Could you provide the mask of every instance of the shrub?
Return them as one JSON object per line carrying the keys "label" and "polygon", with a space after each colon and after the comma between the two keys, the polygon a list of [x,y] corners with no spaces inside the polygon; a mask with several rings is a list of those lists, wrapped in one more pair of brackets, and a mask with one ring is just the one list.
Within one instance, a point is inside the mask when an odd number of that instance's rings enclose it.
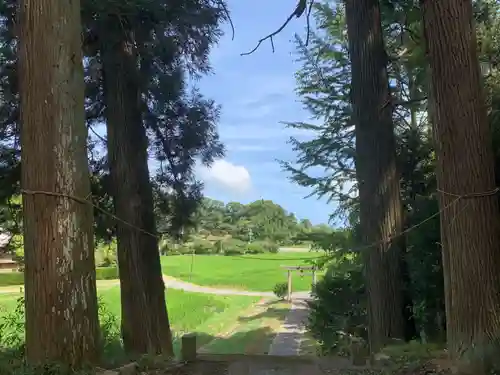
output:
{"label": "shrub", "polygon": [[[25,310],[24,297],[19,297],[17,301],[14,309],[4,310],[0,311],[0,374],[17,374],[22,375],[35,374],[68,375],[77,373],[73,371],[61,371],[60,367],[54,364],[48,364],[44,365],[43,369],[33,368],[26,368],[23,360],[25,343]],[[104,347],[104,358],[106,358],[106,365],[112,365],[113,368],[129,359],[124,354],[120,334],[120,323],[118,317],[113,314],[102,300],[102,298],[98,297],[98,303],[99,319]],[[86,370],[80,374],[87,374]]]}
{"label": "shrub", "polygon": [[23,271],[24,267],[24,242],[23,235],[19,234],[15,234],[11,239],[9,244],[9,248],[14,252],[14,255],[13,260],[17,262],[20,266],[19,268],[21,272]]}
{"label": "shrub", "polygon": [[280,299],[285,299],[286,295],[287,297],[288,289],[288,284],[286,283],[278,283],[274,286],[273,291],[273,293]]}
{"label": "shrub", "polygon": [[117,261],[117,247],[116,238],[112,241],[107,243],[103,242],[96,242],[95,259],[97,267],[108,267],[116,265]]}
{"label": "shrub", "polygon": [[265,243],[259,242],[261,241],[255,241],[257,242],[252,242],[247,245],[247,253],[252,254],[257,254],[264,253],[266,252]]}
{"label": "shrub", "polygon": [[169,247],[167,251],[166,251],[161,255],[168,256],[183,255],[188,254],[192,254],[194,249],[193,248],[192,244],[188,245],[181,245]]}
{"label": "shrub", "polygon": [[205,229],[200,229],[198,233],[199,236],[206,237],[210,235],[211,234],[209,230]]}
{"label": "shrub", "polygon": [[24,337],[25,339],[24,330],[25,319],[24,308],[24,297],[19,297],[16,302],[16,306],[13,310],[1,311],[0,336],[0,347],[4,349],[8,348],[18,353],[22,353],[24,348]]}
{"label": "shrub", "polygon": [[119,279],[119,275],[118,268],[116,267],[99,267],[97,268],[96,269],[96,279],[99,280],[112,280]]}
{"label": "shrub", "polygon": [[265,242],[265,246],[264,247],[267,252],[274,253],[278,253],[279,251],[279,245],[274,242]]}
{"label": "shrub", "polygon": [[163,236],[159,242],[159,247],[160,255],[165,256],[165,255],[169,255],[173,249],[173,245],[169,239],[167,237]]}
{"label": "shrub", "polygon": [[215,228],[211,231],[210,236],[222,237],[226,235],[227,233],[226,231],[221,229]]}
{"label": "shrub", "polygon": [[345,257],[329,267],[325,276],[315,285],[310,303],[309,329],[321,345],[321,349],[324,354],[334,353],[345,354],[346,347],[345,334],[351,334],[366,339],[366,312],[365,289],[361,263],[357,257]]}
{"label": "shrub", "polygon": [[126,359],[121,342],[120,322],[117,316],[116,316],[111,312],[101,296],[98,296],[98,307],[99,319],[104,347],[103,346],[104,356],[110,365],[115,365],[114,361],[119,363]]}
{"label": "shrub", "polygon": [[214,252],[214,248],[213,244],[209,241],[205,240],[196,240],[192,245],[192,249],[193,249],[195,254],[200,254],[198,255],[205,254],[210,254]]}
{"label": "shrub", "polygon": [[236,248],[237,247],[233,248],[225,248],[224,251],[224,255],[226,256],[241,255],[245,254],[245,250],[241,248]]}
{"label": "shrub", "polygon": [[213,245],[213,253],[215,254],[219,254],[223,252],[223,241],[221,240],[217,240]]}
{"label": "shrub", "polygon": [[224,254],[227,255],[240,255],[245,253],[246,243],[237,239],[233,238],[223,242],[223,246]]}

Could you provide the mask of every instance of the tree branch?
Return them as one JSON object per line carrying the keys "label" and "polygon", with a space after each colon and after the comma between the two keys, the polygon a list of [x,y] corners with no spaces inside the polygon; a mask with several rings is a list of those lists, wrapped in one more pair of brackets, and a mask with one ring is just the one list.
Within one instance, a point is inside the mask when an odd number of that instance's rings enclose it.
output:
{"label": "tree branch", "polygon": [[107,139],[105,138],[95,131],[91,125],[88,125],[88,129],[99,139],[105,144],[107,144]]}
{"label": "tree branch", "polygon": [[306,11],[308,9],[307,14],[308,32],[309,37],[309,18],[314,0],[310,0],[309,7],[308,7],[307,0],[298,0],[298,3],[295,9],[288,17],[285,21],[278,29],[264,37],[260,39],[255,47],[251,50],[240,54],[242,56],[250,55],[254,53],[260,46],[263,42],[269,39],[270,41],[273,53],[275,52],[274,46],[273,37],[277,35],[290,23],[293,18],[300,18]]}
{"label": "tree branch", "polygon": [[217,0],[217,2],[219,5],[223,10],[227,17],[227,19],[230,24],[231,29],[232,33],[232,40],[234,40],[235,34],[235,28],[231,17],[228,9],[226,5],[223,0]]}
{"label": "tree branch", "polygon": [[388,107],[389,106],[393,107],[400,106],[404,106],[412,104],[421,102],[427,100],[428,98],[427,96],[423,96],[425,97],[417,98],[405,101],[395,101],[391,99],[387,100],[381,108],[382,109],[384,109]]}

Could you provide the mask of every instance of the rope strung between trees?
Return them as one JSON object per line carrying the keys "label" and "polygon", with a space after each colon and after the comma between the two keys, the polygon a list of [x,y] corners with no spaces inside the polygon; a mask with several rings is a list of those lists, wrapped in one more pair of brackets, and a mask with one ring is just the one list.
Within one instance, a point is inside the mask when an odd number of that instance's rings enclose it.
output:
{"label": "rope strung between trees", "polygon": [[[361,251],[387,244],[400,237],[403,236],[416,229],[433,219],[463,199],[475,199],[495,196],[500,192],[500,188],[497,187],[489,191],[477,193],[458,194],[444,191],[437,188],[437,192],[448,196],[455,197],[452,201],[435,213],[431,215],[414,225],[387,239],[382,240],[350,249],[353,252],[361,252]],[[160,240],[161,236],[157,235],[138,227],[108,211],[98,206],[91,200],[91,196],[84,198],[74,196],[69,194],[45,191],[22,189],[21,192],[24,195],[30,195],[32,196],[41,195],[57,197],[69,199],[82,204],[86,204],[91,206],[100,212],[129,227],[142,233]],[[331,257],[327,255],[311,258],[265,258],[253,257],[249,258],[245,256],[233,255],[236,257],[257,260],[275,261],[296,260],[306,260],[327,259]],[[468,206],[467,205],[460,213]]]}

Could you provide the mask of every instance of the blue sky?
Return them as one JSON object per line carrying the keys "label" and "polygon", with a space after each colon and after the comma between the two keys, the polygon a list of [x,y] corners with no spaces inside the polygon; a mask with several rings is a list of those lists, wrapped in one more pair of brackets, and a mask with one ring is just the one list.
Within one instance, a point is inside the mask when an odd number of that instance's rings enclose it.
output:
{"label": "blue sky", "polygon": [[210,59],[215,73],[205,77],[197,84],[203,94],[213,99],[222,106],[219,134],[227,149],[226,157],[216,162],[210,170],[200,168],[197,175],[205,182],[205,195],[225,202],[234,201],[245,203],[259,199],[271,199],[300,218],[308,218],[314,223],[326,223],[333,210],[332,206],[314,197],[303,199],[311,192],[288,181],[286,173],[282,171],[276,159],[294,161],[294,154],[287,142],[290,136],[307,139],[308,134],[285,128],[281,121],[303,121],[309,118],[294,92],[295,84],[294,74],[301,66],[295,62],[293,39],[295,33],[305,34],[305,19],[294,19],[282,33],[274,38],[275,50],[273,54],[270,42],[264,43],[253,55],[240,57],[241,53],[252,49],[260,38],[270,33],[280,26],[296,4],[293,0],[284,2],[256,0],[227,0],[236,32],[233,41],[229,25],[225,25],[225,34],[218,45],[212,51]]}

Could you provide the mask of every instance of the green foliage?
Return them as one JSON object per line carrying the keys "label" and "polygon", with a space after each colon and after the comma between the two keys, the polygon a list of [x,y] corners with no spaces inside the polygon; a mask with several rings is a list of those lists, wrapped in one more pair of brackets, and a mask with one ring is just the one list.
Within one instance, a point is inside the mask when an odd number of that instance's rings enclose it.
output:
{"label": "green foliage", "polygon": [[0,324],[0,349],[7,348],[22,355],[24,352],[24,325],[25,321],[24,306],[24,296],[17,299],[15,308],[12,310],[4,312],[0,312],[2,316]]}
{"label": "green foliage", "polygon": [[[316,2],[313,12],[317,27],[309,38],[309,44],[297,38],[297,59],[301,66],[297,74],[297,91],[315,123],[303,122],[289,123],[290,127],[309,131],[313,136],[306,140],[291,138],[291,144],[296,154],[295,161],[283,161],[282,165],[296,183],[313,190],[313,194],[338,202],[333,217],[350,227],[350,231],[329,234],[315,233],[314,229],[302,234],[298,239],[312,241],[314,245],[333,254],[364,245],[358,229],[359,221],[356,186],[355,141],[351,109],[350,87],[352,79],[348,48],[344,7],[336,0]],[[420,10],[411,1],[381,2],[386,48],[390,61],[388,72],[391,83],[391,95],[396,101],[412,103],[393,107],[398,169],[401,173],[401,195],[405,211],[405,229],[412,228],[439,210],[436,194],[435,163],[426,100],[419,100],[428,96],[429,78],[425,61],[425,47],[423,42]],[[407,279],[401,281],[402,287],[411,294],[411,311],[420,331],[432,340],[444,335],[444,301],[440,241],[440,218],[436,216],[412,230],[405,236],[406,253],[401,261],[407,268]],[[322,324],[332,328],[333,321],[337,327],[323,330],[330,333],[320,338],[325,348],[334,348],[338,339],[333,332],[344,329],[346,324],[336,319],[344,309],[347,316],[352,315],[353,306],[338,304],[341,294],[348,300],[358,292],[362,280],[360,272],[338,272],[332,276],[329,270],[322,284],[318,285],[315,302],[318,306],[312,327],[321,336]],[[498,34],[494,31],[500,22],[492,22],[486,27],[480,21],[478,26],[481,30],[480,45],[491,51]],[[498,19],[498,12],[490,10],[481,14]],[[321,289],[324,283],[331,283],[332,294]],[[491,74],[487,81],[492,81],[495,74]],[[500,167],[496,182],[500,182]],[[500,152],[496,152],[500,166]],[[325,172],[318,175],[318,168]],[[497,87],[500,82],[496,73]],[[324,314],[319,314],[322,305]],[[484,36],[488,43],[481,41]],[[354,284],[351,278],[358,280]]]}
{"label": "green foliage", "polygon": [[98,299],[98,306],[99,320],[101,329],[101,333],[103,341],[103,351],[104,357],[109,362],[114,362],[118,363],[123,362],[126,358],[122,345],[122,342],[120,328],[120,322],[118,316],[116,315],[110,310],[103,297],[99,294]]}
{"label": "green foliage", "polygon": [[266,251],[266,249],[264,247],[264,243],[260,242],[252,242],[246,245],[246,252],[250,254],[258,254],[265,253]]}
{"label": "green foliage", "polygon": [[341,354],[346,354],[346,336],[353,335],[366,339],[366,310],[365,289],[361,263],[359,257],[347,254],[329,266],[323,279],[317,283],[312,294],[313,298],[310,304],[311,311],[309,323],[309,328],[321,346],[321,350],[325,353],[335,352]]}
{"label": "green foliage", "polygon": [[214,254],[221,254],[223,251],[223,240],[218,240],[214,242],[213,246],[214,250]]}
{"label": "green foliage", "polygon": [[117,262],[117,248],[116,239],[112,239],[111,241],[107,242],[99,241],[101,242],[96,242],[95,257],[96,267],[105,267],[116,266]]}
{"label": "green foliage", "polygon": [[[92,132],[93,127],[105,121],[105,99],[103,93],[102,48],[123,38],[123,34],[134,35],[137,56],[140,63],[141,96],[149,99],[141,113],[150,138],[150,156],[156,158],[162,166],[156,171],[152,171],[159,231],[178,236],[181,228],[190,227],[192,214],[197,208],[201,199],[201,185],[194,176],[194,167],[197,161],[209,166],[215,158],[224,156],[224,148],[219,139],[216,126],[219,118],[219,106],[212,100],[203,97],[197,88],[189,84],[191,78],[197,78],[210,71],[208,57],[210,50],[222,34],[221,23],[228,19],[224,1],[211,2],[195,0],[183,1],[182,6],[166,1],[129,1],[125,3],[105,0],[82,2],[82,15],[83,45],[86,91],[86,117],[90,132],[88,150],[91,172],[92,194],[106,211],[114,212],[106,156],[101,150],[105,147],[103,140]],[[16,0],[4,0],[0,6],[0,37],[1,41],[0,58],[2,62],[0,72],[3,110],[0,121],[0,166],[2,178],[0,186],[0,227],[13,233],[20,233],[19,209],[12,210],[11,197],[19,195],[20,181],[19,103],[17,61],[17,34],[15,29],[18,7]],[[95,210],[94,230],[99,240],[110,241],[114,234],[115,220],[99,210]]]}
{"label": "green foliage", "polygon": [[285,282],[281,282],[283,283],[278,283],[274,286],[273,291],[273,292],[279,299],[283,299],[287,296],[288,288],[288,284]]}
{"label": "green foliage", "polygon": [[[15,308],[4,311],[0,311],[1,318],[0,323],[0,350],[4,354],[7,349],[11,357],[22,359],[24,354],[25,330],[25,312],[24,297],[21,297],[16,300]],[[99,313],[99,317],[101,328],[101,333],[104,345],[104,355],[107,360],[111,358],[115,361],[125,360],[125,355],[122,348],[118,318],[109,310],[101,297],[98,300]],[[59,368],[50,365],[50,371],[46,372],[48,374],[61,374],[65,373],[64,368]],[[32,373],[38,375],[45,373],[35,369]],[[25,365],[20,361],[19,365],[22,369]],[[0,358],[0,367],[2,364],[2,358]],[[23,375],[28,373],[23,370]],[[74,374],[72,371],[68,373]]]}
{"label": "green foliage", "polygon": [[9,249],[14,253],[13,259],[21,265],[24,265],[24,243],[23,236],[20,234],[14,234],[10,241],[9,245]]}
{"label": "green foliage", "polygon": [[[296,74],[297,90],[305,107],[316,122],[291,122],[286,125],[293,129],[305,130],[314,135],[312,139],[304,140],[291,136],[290,143],[297,156],[294,161],[282,160],[282,168],[289,173],[293,182],[312,190],[312,194],[338,202],[336,214],[344,214],[357,202],[353,197],[356,176],[354,166],[355,149],[354,140],[354,130],[352,124],[350,99],[351,71],[347,43],[345,18],[342,6],[337,6],[337,1],[322,1],[315,4],[313,14],[318,28],[308,36],[309,44],[297,38],[297,61],[302,67]],[[326,172],[318,174],[315,168],[320,168]]]}
{"label": "green foliage", "polygon": [[282,245],[296,244],[301,242],[297,237],[314,229],[332,232],[331,228],[327,226],[321,227],[315,227],[307,220],[298,221],[294,215],[285,211],[280,205],[268,200],[259,200],[246,205],[236,202],[229,202],[228,204],[205,197],[193,220],[198,224],[196,234],[200,236],[228,236],[246,242],[266,241]]}
{"label": "green foliage", "polygon": [[279,249],[279,245],[274,242],[268,241],[256,241],[248,244],[247,244],[246,248],[246,252],[250,254],[275,253],[278,253]]}
{"label": "green foliage", "polygon": [[236,239],[230,239],[223,242],[222,245],[224,253],[224,255],[230,256],[231,255],[241,255],[245,254],[247,244],[244,242],[240,240]]}
{"label": "green foliage", "polygon": [[[176,353],[179,353],[180,345],[180,338],[184,333],[196,331],[205,336],[214,335],[229,328],[242,310],[246,309],[257,302],[260,298],[243,296],[221,296],[198,293],[191,293],[179,290],[170,290],[168,310],[174,336],[174,345]],[[27,367],[24,360],[24,302],[22,298],[15,301],[15,297],[1,301],[3,306],[8,306],[0,314],[0,374],[25,375],[79,375],[74,372],[64,372],[64,367],[53,365],[47,365],[45,369]],[[120,336],[120,289],[116,287],[99,291],[98,308],[103,344],[103,368],[115,368],[129,362],[130,358],[125,354]],[[94,370],[81,375],[96,374]]]}
{"label": "green foliage", "polygon": [[[76,375],[76,373],[59,364],[47,364],[42,368],[38,367],[34,368],[26,365],[23,360],[24,354],[25,332],[25,304],[24,297],[19,297],[16,301],[15,307],[4,311],[0,311],[0,372],[3,366],[8,367],[8,372],[1,372],[28,375],[26,374],[40,375],[44,374],[51,375],[67,374]],[[125,354],[122,347],[118,318],[108,308],[100,296],[98,300],[99,315],[99,319],[101,327],[101,333],[104,345],[104,357],[108,360],[111,358],[113,362],[123,362],[126,358]],[[85,371],[81,374],[87,374]],[[5,363],[6,359],[9,363]]]}
{"label": "green foliage", "polygon": [[279,248],[278,244],[277,244],[273,242],[265,242],[263,245],[264,249],[268,252],[273,253],[277,253],[279,252]]}
{"label": "green foliage", "polygon": [[215,252],[214,246],[210,241],[204,240],[197,240],[190,246],[192,246],[194,253],[199,255],[204,254],[211,254]]}
{"label": "green foliage", "polygon": [[96,268],[96,280],[114,280],[119,279],[119,272],[117,267],[98,267],[100,268]]}

